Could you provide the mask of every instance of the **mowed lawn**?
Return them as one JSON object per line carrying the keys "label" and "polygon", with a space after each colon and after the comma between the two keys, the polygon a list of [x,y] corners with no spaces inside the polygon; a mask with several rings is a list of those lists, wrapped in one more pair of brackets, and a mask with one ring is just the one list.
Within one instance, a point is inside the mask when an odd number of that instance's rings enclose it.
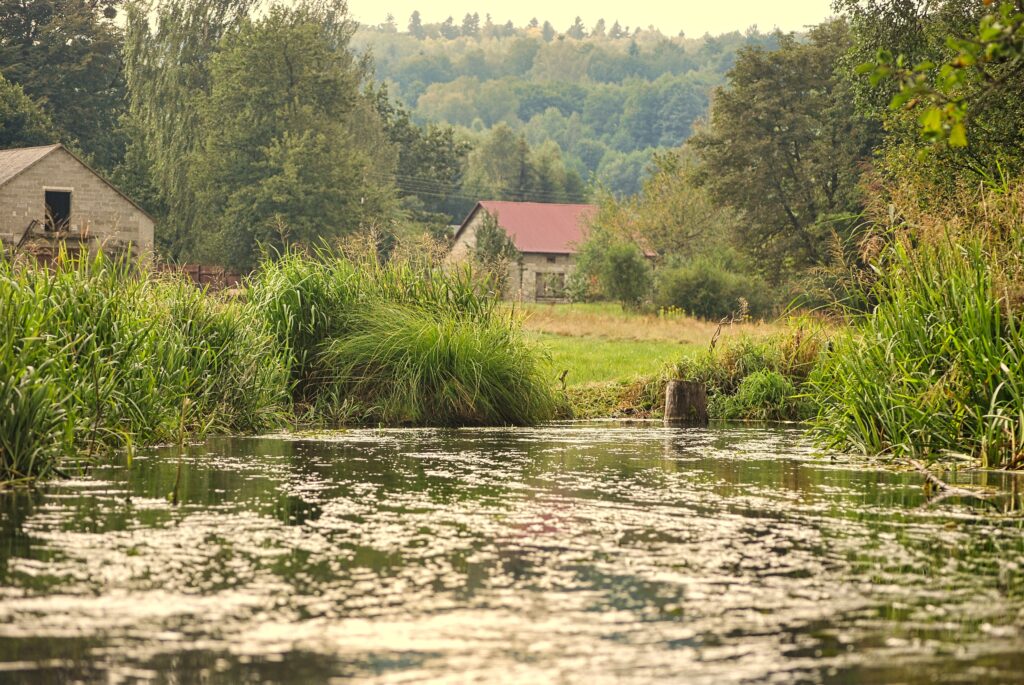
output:
{"label": "mowed lawn", "polygon": [[554,372],[557,376],[567,369],[566,385],[581,385],[596,382],[627,380],[640,376],[649,376],[657,373],[668,364],[678,362],[683,355],[692,353],[700,347],[658,340],[618,340],[587,336],[570,336],[542,333],[531,333],[531,337],[538,341],[549,351]]}
{"label": "mowed lawn", "polygon": [[[516,309],[524,315],[524,327],[528,334],[549,349],[556,375],[568,369],[567,385],[579,385],[596,382],[621,381],[658,374],[667,365],[707,348],[718,327],[718,323],[699,320],[678,313],[662,316],[624,311],[618,304],[606,303],[582,304],[516,304]],[[775,327],[771,324],[743,323],[722,327],[722,338],[743,333],[756,334],[770,333]]]}

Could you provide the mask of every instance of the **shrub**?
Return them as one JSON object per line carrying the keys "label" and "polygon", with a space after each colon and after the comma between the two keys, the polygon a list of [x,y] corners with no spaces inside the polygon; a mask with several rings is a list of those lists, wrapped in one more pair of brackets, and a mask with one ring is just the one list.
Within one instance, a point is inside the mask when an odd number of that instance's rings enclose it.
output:
{"label": "shrub", "polygon": [[590,288],[595,286],[603,296],[618,302],[625,307],[636,308],[649,296],[653,281],[652,270],[645,255],[634,243],[614,236],[606,231],[594,230],[581,247],[577,257],[576,267],[567,288],[575,302],[586,299],[593,295]]}
{"label": "shrub", "polygon": [[700,381],[707,386],[709,398],[709,413],[712,418],[727,418],[793,420],[809,418],[815,409],[805,398],[807,380],[822,358],[825,348],[826,330],[817,322],[809,318],[790,321],[785,331],[764,337],[745,336],[727,339],[714,348],[700,355],[684,358],[673,371],[677,378]]}
{"label": "shrub", "polygon": [[698,257],[683,264],[661,268],[657,274],[654,301],[659,308],[679,308],[698,318],[709,319],[720,319],[742,311],[755,318],[762,318],[770,313],[772,306],[771,292],[766,282],[757,276],[732,270],[722,260],[708,257]]}

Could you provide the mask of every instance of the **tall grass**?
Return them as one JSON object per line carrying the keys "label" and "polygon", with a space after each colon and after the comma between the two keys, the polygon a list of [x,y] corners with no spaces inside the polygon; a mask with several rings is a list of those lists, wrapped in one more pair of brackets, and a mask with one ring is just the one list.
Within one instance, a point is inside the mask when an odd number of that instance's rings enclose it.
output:
{"label": "tall grass", "polygon": [[48,476],[59,457],[84,458],[130,442],[163,442],[173,437],[179,424],[198,437],[212,431],[248,431],[281,425],[288,412],[286,369],[265,323],[242,308],[215,300],[175,277],[154,277],[124,260],[112,260],[102,256],[69,258],[65,255],[51,268],[0,260],[0,435],[0,481]]}
{"label": "tall grass", "polygon": [[555,402],[550,373],[538,351],[522,339],[518,317],[498,305],[489,288],[467,271],[445,271],[404,259],[383,263],[374,256],[354,258],[324,253],[312,256],[289,254],[267,264],[247,282],[243,300],[223,300],[198,289],[178,275],[154,275],[125,260],[63,256],[53,268],[0,261],[0,482],[45,477],[62,461],[87,460],[124,445],[168,442],[215,432],[246,433],[306,422],[322,425],[362,422],[427,425],[529,424],[551,417]]}
{"label": "tall grass", "polygon": [[761,336],[744,335],[725,339],[703,353],[682,359],[674,370],[675,377],[703,382],[708,390],[709,415],[713,418],[727,419],[776,420],[803,420],[813,415],[815,409],[806,396],[808,378],[825,352],[828,331],[820,321],[807,317],[791,319],[785,327],[769,335]]}
{"label": "tall grass", "polygon": [[306,421],[322,422],[349,421],[431,425],[528,424],[549,418],[554,410],[554,395],[538,350],[522,339],[518,317],[499,306],[488,285],[479,283],[468,269],[445,270],[404,260],[380,261],[373,252],[344,258],[322,252],[312,257],[289,253],[263,267],[248,284],[251,307],[266,319],[289,358],[296,402],[305,410]]}
{"label": "tall grass", "polygon": [[810,383],[819,406],[814,429],[824,445],[875,454],[933,456],[948,450],[977,456],[985,466],[1020,466],[1024,460],[1024,332],[1021,317],[1023,232],[1008,236],[979,230],[967,237],[952,234],[894,241],[885,256],[881,277],[871,292],[878,303],[870,313],[854,318],[852,330],[836,340],[835,348],[815,372]]}

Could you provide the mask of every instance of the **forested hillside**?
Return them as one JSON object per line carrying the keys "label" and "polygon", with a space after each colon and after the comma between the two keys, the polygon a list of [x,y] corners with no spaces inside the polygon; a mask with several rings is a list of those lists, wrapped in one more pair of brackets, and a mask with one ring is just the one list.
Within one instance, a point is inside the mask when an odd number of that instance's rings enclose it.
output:
{"label": "forested hillside", "polygon": [[[441,122],[457,126],[458,134],[482,150],[489,144],[506,159],[517,138],[544,160],[543,166],[558,167],[561,157],[582,182],[594,181],[620,196],[636,193],[655,151],[678,146],[691,135],[695,123],[706,114],[712,89],[722,84],[740,49],[749,46],[776,48],[779,37],[753,30],[714,37],[667,37],[654,28],[634,29],[600,19],[589,27],[579,18],[573,26],[560,29],[536,19],[524,27],[498,23],[476,14],[426,25],[417,12],[400,28],[393,20],[376,27],[361,26],[353,38],[352,47],[372,56],[376,78],[387,84],[389,92],[408,107],[417,123]],[[577,183],[570,179],[569,187],[503,187],[481,168],[494,163],[481,159],[469,167],[463,194],[546,200],[576,194]]]}

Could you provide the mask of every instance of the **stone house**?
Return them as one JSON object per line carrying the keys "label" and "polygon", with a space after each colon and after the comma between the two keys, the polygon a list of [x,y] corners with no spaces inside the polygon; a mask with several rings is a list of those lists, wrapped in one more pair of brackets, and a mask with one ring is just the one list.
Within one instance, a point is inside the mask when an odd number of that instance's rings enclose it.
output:
{"label": "stone house", "polygon": [[130,249],[138,257],[152,254],[154,242],[154,220],[142,209],[61,144],[47,146],[0,150],[0,238],[5,250],[30,252],[42,258],[52,258],[62,243],[72,252],[87,250],[91,252],[101,247],[112,254]]}
{"label": "stone house", "polygon": [[508,294],[511,298],[525,301],[554,302],[565,301],[566,280],[574,267],[578,244],[582,242],[588,223],[596,213],[597,207],[593,205],[495,201],[480,201],[456,230],[449,258],[455,260],[468,258],[475,244],[475,235],[486,213],[492,216],[511,238],[522,257],[518,263],[510,266]]}

